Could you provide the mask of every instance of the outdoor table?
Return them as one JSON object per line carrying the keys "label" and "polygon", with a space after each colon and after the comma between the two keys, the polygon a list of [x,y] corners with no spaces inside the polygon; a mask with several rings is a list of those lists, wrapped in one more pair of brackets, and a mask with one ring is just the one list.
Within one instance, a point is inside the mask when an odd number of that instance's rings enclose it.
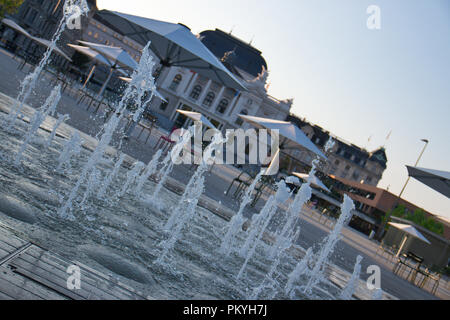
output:
{"label": "outdoor table", "polygon": [[407,258],[408,259],[414,263],[415,263],[415,267],[413,271],[412,269],[411,279],[411,282],[414,283],[418,272],[419,272],[420,269],[424,260],[424,259],[411,252],[408,252],[406,256]]}

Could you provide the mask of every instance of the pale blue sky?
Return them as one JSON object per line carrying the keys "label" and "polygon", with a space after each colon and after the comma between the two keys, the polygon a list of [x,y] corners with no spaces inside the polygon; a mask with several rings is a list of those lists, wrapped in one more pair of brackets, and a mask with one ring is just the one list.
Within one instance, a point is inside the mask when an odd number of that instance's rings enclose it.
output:
{"label": "pale blue sky", "polygon": [[[217,28],[227,31],[233,30],[233,35],[245,41],[253,40],[252,44],[261,51],[268,64],[270,88],[268,93],[280,99],[295,98],[292,112],[331,131],[335,134],[360,146],[374,149],[384,144],[389,131],[394,130],[387,144],[388,167],[379,185],[398,195],[407,177],[406,164],[414,164],[423,146],[419,139],[426,138],[431,140],[419,166],[450,171],[450,0],[311,0],[307,1],[291,0],[194,0],[161,1],[143,0],[97,0],[99,7],[171,22],[181,22],[190,27],[194,33]],[[450,200],[416,181],[411,179],[403,197],[435,214],[450,217]],[[369,5],[378,5],[381,10],[381,30],[369,30],[366,26],[368,15],[365,11]]]}

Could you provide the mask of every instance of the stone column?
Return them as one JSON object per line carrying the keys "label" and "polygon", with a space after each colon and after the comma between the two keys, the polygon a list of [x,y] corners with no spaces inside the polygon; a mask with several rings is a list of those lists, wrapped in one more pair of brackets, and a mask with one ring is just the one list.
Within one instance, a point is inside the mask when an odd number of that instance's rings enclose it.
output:
{"label": "stone column", "polygon": [[194,86],[198,77],[198,73],[195,73],[192,78],[190,83],[188,83],[188,85],[185,90],[184,89],[183,96],[186,98],[188,98]]}
{"label": "stone column", "polygon": [[212,106],[212,110],[216,110],[216,108],[217,108],[219,104],[221,99],[222,99],[224,91],[225,91],[225,88],[226,87],[222,86]]}
{"label": "stone column", "polygon": [[207,84],[203,90],[203,91],[200,96],[198,100],[198,104],[201,105],[202,105],[204,99],[209,90],[210,86],[212,82],[212,80],[208,80]]}

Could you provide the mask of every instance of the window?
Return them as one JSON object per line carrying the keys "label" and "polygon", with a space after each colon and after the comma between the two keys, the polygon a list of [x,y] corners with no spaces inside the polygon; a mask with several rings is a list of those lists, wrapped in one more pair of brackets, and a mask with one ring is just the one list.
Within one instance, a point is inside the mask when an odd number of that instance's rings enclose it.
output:
{"label": "window", "polygon": [[253,102],[251,99],[248,99],[246,103],[247,106],[251,106]]}
{"label": "window", "polygon": [[159,109],[163,111],[166,110],[167,107],[169,103],[169,99],[166,98],[166,101],[162,101],[159,107]]}
{"label": "window", "polygon": [[349,166],[351,165],[347,165],[345,168],[346,171],[349,171],[351,167]]}
{"label": "window", "polygon": [[213,101],[214,101],[215,95],[213,92],[209,92],[206,96],[203,102],[203,105],[210,107]]}
{"label": "window", "polygon": [[176,91],[179,85],[182,80],[182,76],[179,74],[177,74],[174,78],[170,86],[169,87],[171,90]]}
{"label": "window", "polygon": [[222,99],[219,104],[217,108],[217,112],[224,114],[223,113],[225,112],[227,107],[229,103],[227,99]]}
{"label": "window", "polygon": [[[236,124],[240,126],[243,124],[243,120],[239,117],[237,117],[235,121],[235,125]],[[246,109],[242,109],[244,110],[241,110],[240,114],[244,115],[248,115],[248,111]]]}
{"label": "window", "polygon": [[202,90],[202,87],[200,85],[196,85],[193,89],[190,95],[191,98],[195,100],[197,100],[199,97]]}
{"label": "window", "polygon": [[339,160],[335,160],[334,164],[337,166],[341,163],[340,162]]}

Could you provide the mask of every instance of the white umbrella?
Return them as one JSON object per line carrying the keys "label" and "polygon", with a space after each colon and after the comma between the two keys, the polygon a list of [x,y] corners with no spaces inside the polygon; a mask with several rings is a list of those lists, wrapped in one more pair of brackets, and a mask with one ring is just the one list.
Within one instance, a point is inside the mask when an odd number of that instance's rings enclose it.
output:
{"label": "white umbrella", "polygon": [[227,87],[235,88],[239,90],[246,90],[244,86],[214,55],[188,28],[183,25],[170,23],[106,10],[102,10],[97,13],[101,20],[111,26],[122,34],[144,45],[151,41],[150,48],[155,55],[159,58],[163,67],[170,67],[175,66],[187,68],[200,74]]}
{"label": "white umbrella", "polygon": [[[88,47],[81,46],[72,44],[68,44],[68,46],[85,55],[86,55],[97,62],[106,65],[111,68],[113,66],[112,62],[105,58],[104,56]],[[91,69],[87,78],[83,86],[83,88],[85,87],[93,75],[96,68],[95,64]],[[120,69],[116,69],[116,70],[125,75],[126,75],[126,72]]]}
{"label": "white umbrella", "polygon": [[[21,33],[32,40],[44,46],[49,47],[52,43],[48,40],[36,37],[35,37],[30,34],[23,28],[14,21],[10,19],[6,18],[5,18],[1,20],[3,24]],[[60,55],[69,61],[72,61],[71,58],[66,55],[62,50],[55,46],[54,51],[54,52]]]}
{"label": "white umbrella", "polygon": [[[46,47],[50,47],[52,44],[52,42],[46,39],[35,37],[31,37],[31,39],[40,44]],[[66,59],[71,62],[72,62],[72,59],[65,54],[60,48],[56,47],[55,47],[53,51]]]}
{"label": "white umbrella", "polygon": [[200,113],[196,112],[188,111],[177,109],[176,111],[195,121],[199,121],[201,122],[208,127],[212,129],[216,129],[214,125],[203,115]]}
{"label": "white umbrella", "polygon": [[[331,192],[325,185],[325,184],[314,175],[311,178],[311,184],[324,190],[327,192]],[[310,175],[303,173],[292,172],[292,174],[306,181],[310,179]]]}
{"label": "white umbrella", "polygon": [[[167,102],[167,101],[161,93],[160,93],[156,90],[153,91],[153,92],[155,96],[156,96],[160,99],[165,102]],[[132,79],[128,77],[120,77],[118,78],[128,83],[130,83]]]}
{"label": "white umbrella", "polygon": [[[121,48],[83,41],[79,40],[79,42],[85,46],[77,46],[70,44],[71,47],[109,66],[110,70],[108,76],[99,92],[99,95],[102,95],[113,74],[114,70],[118,70],[123,74],[127,74],[120,69],[127,68],[132,70],[137,67],[137,63],[125,50]],[[96,53],[100,55],[94,55],[92,51]]]}
{"label": "white umbrella", "polygon": [[418,180],[436,191],[450,198],[450,172],[442,171],[438,170],[407,166],[409,176],[414,178]]}
{"label": "white umbrella", "polygon": [[32,36],[23,28],[14,21],[10,19],[6,18],[5,18],[1,20],[2,23],[7,26],[21,33],[30,38],[32,38]]}
{"label": "white umbrella", "polygon": [[396,255],[398,257],[400,254],[409,236],[415,237],[416,238],[428,244],[431,244],[417,229],[410,225],[397,223],[389,222],[389,224],[398,229],[404,232],[405,234],[400,245],[400,247]]}
{"label": "white umbrella", "polygon": [[279,134],[283,139],[272,160],[266,171],[267,176],[276,172],[271,172],[274,164],[279,161],[279,154],[280,150],[294,149],[301,146],[314,153],[324,159],[327,159],[325,155],[319,150],[299,128],[290,122],[245,115],[239,115],[243,120],[260,129],[268,129],[269,131],[278,130]]}
{"label": "white umbrella", "polygon": [[134,70],[138,65],[136,61],[128,54],[126,50],[122,49],[121,47],[117,47],[94,43],[78,40],[78,42],[87,47],[99,53],[109,61],[110,65],[119,65],[125,68],[130,68],[128,69]]}

